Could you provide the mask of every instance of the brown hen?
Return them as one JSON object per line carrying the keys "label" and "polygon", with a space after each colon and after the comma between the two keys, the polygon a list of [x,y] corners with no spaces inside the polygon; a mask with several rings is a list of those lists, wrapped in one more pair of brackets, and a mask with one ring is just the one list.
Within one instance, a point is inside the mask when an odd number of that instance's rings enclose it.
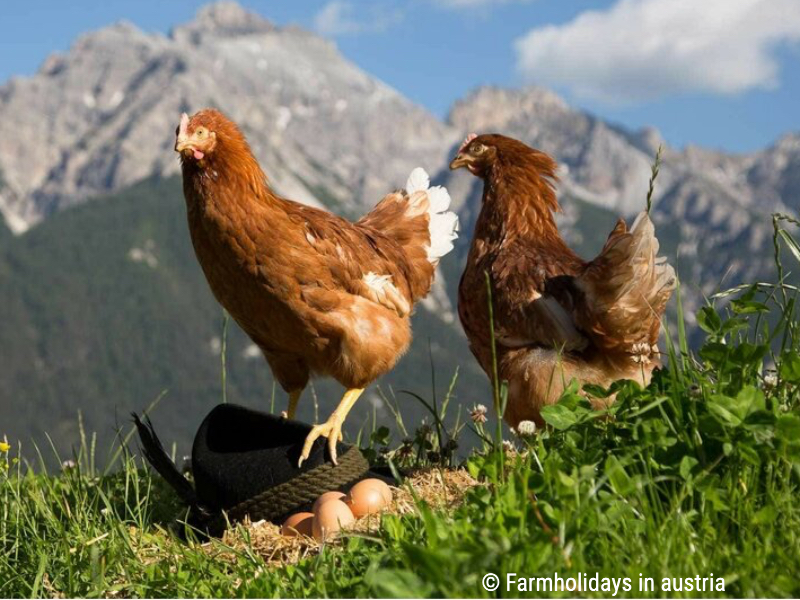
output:
{"label": "brown hen", "polygon": [[451,199],[443,187],[430,187],[428,176],[421,168],[413,171],[404,190],[388,194],[373,211],[355,223],[275,195],[239,128],[219,111],[209,109],[181,118],[175,149],[181,156],[184,192],[192,243],[213,294],[262,351],[276,379],[289,394],[288,417],[294,417],[297,402],[311,375],[332,376],[348,390],[326,423],[315,426],[307,438],[299,462],[305,461],[316,438],[327,436],[331,457],[336,463],[336,444],[345,418],[366,386],[391,369],[411,341],[410,316],[414,304],[429,292],[438,260],[453,248],[458,218],[447,210]]}
{"label": "brown hen", "polygon": [[459,290],[459,315],[474,355],[491,379],[493,370],[486,273],[490,274],[499,378],[509,382],[507,408],[503,418],[514,428],[524,419],[542,424],[541,407],[555,403],[572,380],[606,386],[619,379],[632,379],[646,385],[659,361],[657,344],[664,308],[675,286],[675,270],[657,255],[659,247],[649,215],[642,211],[629,230],[620,218],[598,257],[587,263],[568,247],[560,235],[552,214],[559,209],[554,187],[557,165],[551,157],[503,135],[469,135],[451,164],[451,170],[463,167],[484,181],[482,205]]}

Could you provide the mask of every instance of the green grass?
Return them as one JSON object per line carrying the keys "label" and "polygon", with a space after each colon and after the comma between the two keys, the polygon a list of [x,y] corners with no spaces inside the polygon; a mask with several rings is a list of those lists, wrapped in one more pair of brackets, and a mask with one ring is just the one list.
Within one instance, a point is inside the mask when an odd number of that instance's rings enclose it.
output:
{"label": "green grass", "polygon": [[[387,429],[376,427],[364,442],[372,460],[397,464],[453,464],[452,440],[472,434],[482,441],[463,465],[486,484],[465,492],[462,505],[452,510],[435,509],[420,501],[412,515],[385,515],[376,534],[350,536],[295,565],[271,569],[251,546],[232,549],[217,541],[206,547],[179,539],[173,522],[181,510],[170,491],[133,456],[124,450],[109,473],[93,466],[93,444],[84,438],[74,466],[51,475],[18,462],[14,446],[0,457],[0,596],[289,596],[427,596],[464,597],[552,595],[504,588],[508,572],[521,577],[574,577],[581,573],[628,580],[632,589],[616,596],[704,596],[798,597],[800,588],[800,350],[795,287],[762,284],[719,293],[697,316],[707,339],[696,354],[689,352],[680,322],[667,349],[668,364],[645,390],[631,382],[615,383],[616,403],[604,412],[593,411],[584,394],[606,396],[608,389],[570,387],[558,404],[542,412],[549,426],[533,435],[504,441],[495,421],[445,427],[448,398],[419,399],[431,418],[399,447],[391,447]],[[791,220],[775,218],[775,250],[780,274],[796,265],[800,255],[790,231]],[[725,590],[661,592],[663,578],[711,577],[723,578]],[[482,575],[492,572],[502,578],[501,592],[491,594],[481,587]],[[503,406],[503,386],[483,402]],[[654,581],[654,591],[639,590],[639,575]],[[398,412],[398,429],[407,429]],[[611,596],[601,591],[579,595]]]}

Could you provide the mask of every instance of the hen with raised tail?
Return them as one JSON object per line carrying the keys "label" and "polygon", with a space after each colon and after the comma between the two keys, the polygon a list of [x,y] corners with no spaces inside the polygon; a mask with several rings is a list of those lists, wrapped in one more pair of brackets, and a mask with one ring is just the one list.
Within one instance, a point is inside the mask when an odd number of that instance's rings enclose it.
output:
{"label": "hen with raised tail", "polygon": [[598,257],[588,263],[575,254],[561,237],[552,214],[560,208],[555,194],[556,164],[551,157],[516,140],[500,135],[469,136],[450,165],[452,169],[465,168],[485,182],[482,204],[459,292],[459,315],[472,350],[485,372],[492,377],[493,359],[485,276],[489,273],[495,321],[494,326],[499,375],[509,383],[508,404],[504,419],[513,426],[526,419],[542,423],[540,408],[557,401],[571,380],[607,386],[618,379],[632,379],[647,385],[654,368],[660,363],[657,343],[665,307],[676,284],[675,271],[660,256],[652,222],[646,213],[640,214],[629,231],[620,219]]}

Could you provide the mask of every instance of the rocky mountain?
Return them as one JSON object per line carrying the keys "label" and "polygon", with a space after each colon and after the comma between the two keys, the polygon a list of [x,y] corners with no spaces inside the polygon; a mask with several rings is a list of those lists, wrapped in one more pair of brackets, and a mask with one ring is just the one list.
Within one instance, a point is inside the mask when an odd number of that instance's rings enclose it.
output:
{"label": "rocky mountain", "polygon": [[[230,1],[206,5],[192,22],[174,28],[168,36],[145,33],[125,21],[81,37],[66,54],[52,54],[33,77],[13,78],[0,89],[0,211],[10,229],[18,234],[54,212],[99,194],[116,191],[148,177],[176,175],[179,166],[171,150],[177,114],[209,105],[221,107],[242,125],[278,190],[310,203],[356,212],[372,205],[390,185],[399,184],[412,167],[422,164],[432,173],[444,167],[450,151],[465,132],[494,130],[514,135],[557,156],[562,166],[562,193],[629,216],[640,209],[653,155],[662,141],[657,130],[628,131],[574,108],[553,92],[536,88],[517,90],[481,88],[456,103],[445,123],[343,58],[332,43],[296,27],[280,27]],[[658,203],[674,185],[706,186],[736,200],[741,207],[767,211],[797,208],[800,185],[800,134],[788,134],[765,151],[739,156],[692,147],[681,151],[667,149],[655,199]],[[455,193],[455,201],[464,206],[467,197]]]}
{"label": "rocky mountain", "polygon": [[642,191],[647,189],[650,167],[655,149],[638,142],[634,136],[610,125],[599,119],[571,107],[555,93],[542,89],[509,90],[493,88],[481,88],[466,98],[456,102],[449,116],[449,123],[460,131],[488,132],[493,131],[514,136],[557,157],[561,166],[562,192],[625,214],[632,214],[642,207]]}
{"label": "rocky mountain", "polygon": [[374,203],[387,191],[387,182],[399,186],[415,166],[424,165],[432,171],[443,165],[445,149],[455,141],[458,134],[430,114],[343,58],[332,43],[294,27],[281,28],[229,1],[204,7],[193,22],[176,28],[167,36],[146,33],[124,22],[81,37],[66,54],[49,56],[35,76],[11,80],[0,88],[0,209],[11,230],[20,233],[52,213],[101,193],[116,191],[146,177],[176,174],[179,166],[173,151],[174,131],[181,112],[209,106],[219,106],[242,125],[265,169],[279,191],[299,200],[355,211]]}
{"label": "rocky mountain", "polygon": [[[280,27],[232,2],[222,2],[204,7],[192,22],[177,27],[167,36],[145,33],[125,22],[82,36],[66,54],[50,56],[34,77],[13,79],[0,88],[0,210],[12,232],[20,233],[54,212],[102,193],[114,192],[148,177],[164,177],[177,173],[178,163],[171,149],[177,115],[208,105],[220,106],[241,124],[277,190],[303,201],[354,214],[372,206],[390,186],[399,185],[414,166],[422,165],[452,186],[454,200],[468,225],[477,206],[474,180],[459,173],[452,177],[444,168],[454,146],[467,131],[495,131],[511,134],[556,156],[562,167],[561,194],[628,217],[642,208],[654,152],[662,141],[656,129],[631,132],[571,107],[553,92],[536,88],[517,90],[482,88],[456,103],[445,123],[343,58],[332,43],[295,27]],[[667,148],[655,195],[656,217],[663,225],[679,224],[681,256],[692,257],[703,232],[711,229],[715,247],[748,236],[751,250],[761,244],[770,211],[797,209],[800,184],[800,134],[789,134],[762,152],[739,156],[693,147],[678,151]],[[569,228],[569,210],[563,222]]]}

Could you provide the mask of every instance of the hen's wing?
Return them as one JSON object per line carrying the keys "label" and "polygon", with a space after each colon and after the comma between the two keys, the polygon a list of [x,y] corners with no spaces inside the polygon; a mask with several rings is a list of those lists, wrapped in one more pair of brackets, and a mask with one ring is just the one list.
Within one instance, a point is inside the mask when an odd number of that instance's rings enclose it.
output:
{"label": "hen's wing", "polygon": [[498,323],[496,333],[498,343],[508,347],[536,346],[571,351],[581,350],[587,346],[588,340],[575,322],[573,316],[574,308],[578,301],[575,296],[580,293],[574,286],[572,274],[582,266],[582,261],[569,250],[545,253],[541,249],[515,248],[503,255],[493,266],[493,301]]}
{"label": "hen's wing", "polygon": [[[343,292],[360,296],[383,305],[404,317],[411,309],[410,271],[408,261],[399,245],[381,232],[364,228],[321,210],[299,205],[296,212],[298,224],[305,229],[305,254],[309,272],[313,271],[313,275],[306,280],[300,273],[300,283],[305,294],[314,293],[318,305],[325,296],[322,292]],[[332,310],[334,306],[318,308]],[[327,296],[332,300],[335,296]]]}
{"label": "hen's wing", "polygon": [[[323,211],[296,203],[294,213],[296,219],[306,230],[305,241],[328,276],[318,278],[316,286],[333,291],[346,291],[382,305],[405,317],[410,313],[413,303],[429,291],[435,267],[440,257],[451,249],[457,226],[455,214],[445,212],[449,204],[449,196],[444,188],[429,188],[427,175],[419,168],[412,174],[406,189],[388,194],[373,211],[357,222],[352,223]],[[420,182],[419,171],[424,175],[424,182]]]}
{"label": "hen's wing", "polygon": [[536,345],[562,348],[566,351],[583,349],[590,344],[608,353],[620,353],[648,359],[654,352],[666,304],[676,284],[675,273],[664,257],[657,257],[659,246],[652,223],[646,213],[640,213],[629,231],[623,220],[619,220],[599,256],[589,263],[579,265],[575,256],[569,252],[554,252],[530,256],[527,249],[505,253],[510,257],[501,264],[497,278],[496,306],[504,312],[500,321],[503,325],[498,331],[498,342],[510,347]]}

